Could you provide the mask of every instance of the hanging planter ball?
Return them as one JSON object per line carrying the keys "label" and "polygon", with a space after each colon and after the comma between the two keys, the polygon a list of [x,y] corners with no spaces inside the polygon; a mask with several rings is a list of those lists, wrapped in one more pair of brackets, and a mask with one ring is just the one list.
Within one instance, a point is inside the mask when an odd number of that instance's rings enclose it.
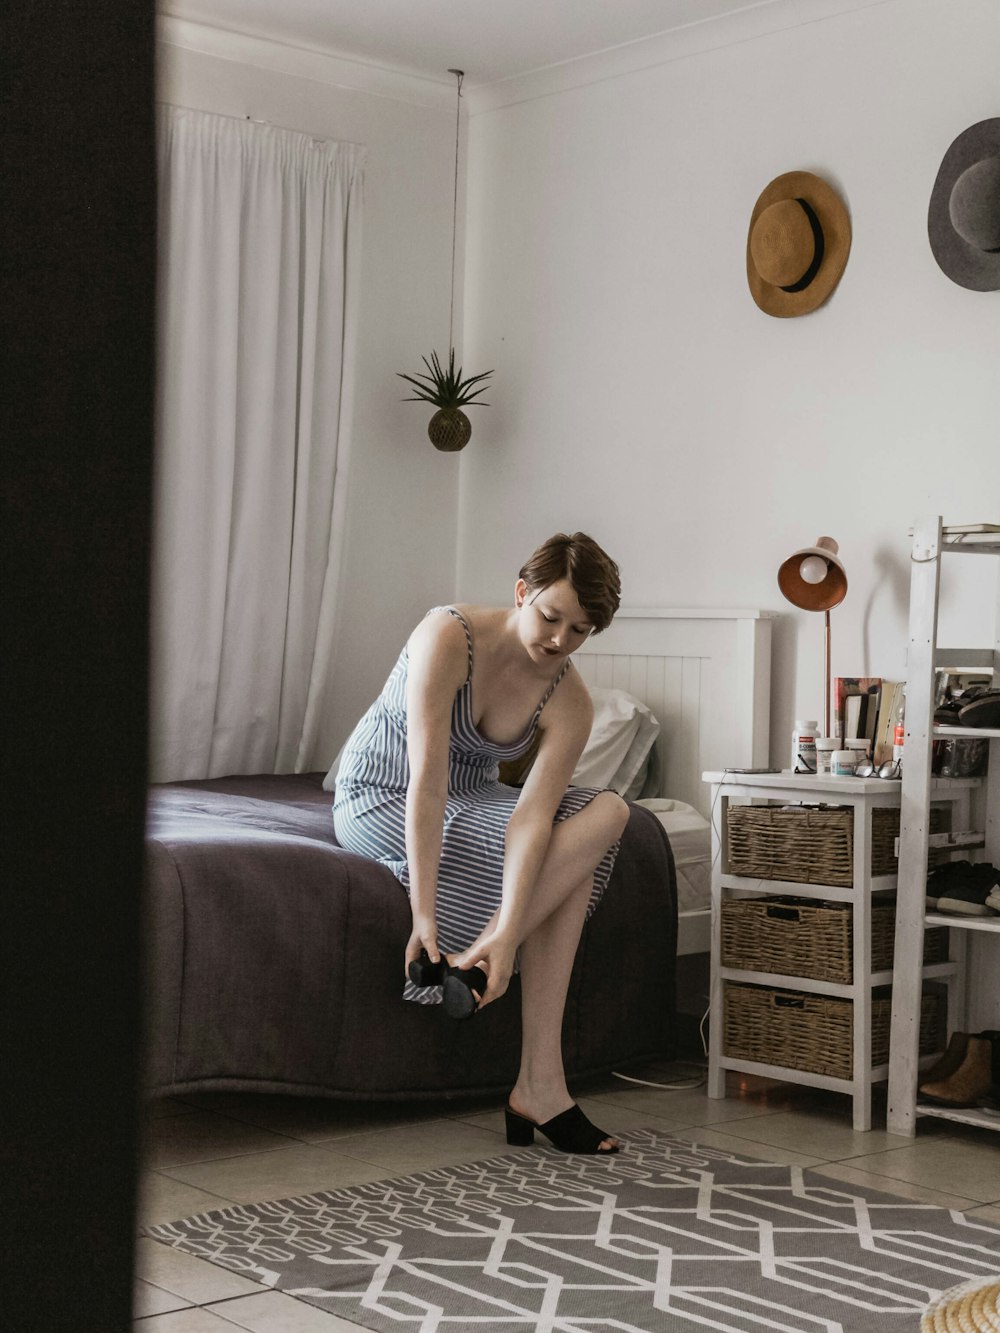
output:
{"label": "hanging planter ball", "polygon": [[463,449],[471,437],[471,423],[465,413],[458,408],[441,408],[432,417],[428,426],[428,436],[436,449],[446,452],[454,452]]}

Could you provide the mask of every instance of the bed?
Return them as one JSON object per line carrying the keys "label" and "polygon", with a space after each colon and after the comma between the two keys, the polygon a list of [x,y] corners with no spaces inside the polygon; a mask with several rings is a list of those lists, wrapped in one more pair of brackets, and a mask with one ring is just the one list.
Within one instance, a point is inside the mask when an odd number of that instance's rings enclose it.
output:
{"label": "bed", "polygon": [[[437,1008],[402,1003],[402,953],[409,930],[409,902],[387,869],[337,847],[330,814],[332,775],[317,774],[241,776],[157,785],[150,792],[147,843],[146,1089],[152,1094],[238,1090],[377,1099],[502,1092],[516,1077],[520,1019],[518,986],[470,1022],[456,1024]],[[563,1043],[568,1076],[578,1078],[672,1051],[676,1035],[674,993],[677,956],[707,950],[708,812],[701,771],[766,761],[769,621],[758,612],[622,611],[612,626],[575,657],[592,689],[637,723],[628,741],[620,782],[632,806],[609,891],[584,930],[567,1001]]]}

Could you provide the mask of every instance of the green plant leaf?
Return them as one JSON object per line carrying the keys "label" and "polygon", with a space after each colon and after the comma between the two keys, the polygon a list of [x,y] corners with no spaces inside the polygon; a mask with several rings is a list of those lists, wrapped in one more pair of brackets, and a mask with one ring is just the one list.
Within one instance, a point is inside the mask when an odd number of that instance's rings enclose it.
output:
{"label": "green plant leaf", "polygon": [[440,408],[458,408],[467,405],[489,405],[472,401],[487,389],[483,382],[493,374],[492,370],[463,379],[463,367],[455,368],[455,351],[452,347],[449,352],[447,371],[435,349],[429,357],[421,357],[427,373],[417,372],[412,375],[397,371],[398,376],[416,389],[418,395],[401,401],[427,401]]}

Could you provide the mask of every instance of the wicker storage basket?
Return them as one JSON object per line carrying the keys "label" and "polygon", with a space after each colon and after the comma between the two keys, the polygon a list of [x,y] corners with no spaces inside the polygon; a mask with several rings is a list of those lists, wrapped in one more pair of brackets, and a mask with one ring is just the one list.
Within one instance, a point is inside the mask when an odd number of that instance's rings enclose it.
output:
{"label": "wicker storage basket", "polygon": [[[810,808],[781,808],[774,806],[728,805],[727,814],[730,874],[763,879],[851,887],[853,882],[853,811],[850,807]],[[900,815],[899,808],[877,808],[873,809],[871,871],[873,875],[895,874],[898,866],[893,847],[899,833]],[[931,807],[930,832],[940,831],[943,821],[940,807]]]}
{"label": "wicker storage basket", "polygon": [[[852,1000],[736,983],[724,984],[723,1051],[725,1056],[846,1079],[853,1077],[853,1004]],[[942,994],[930,991],[921,998],[920,1051],[925,1055],[941,1048],[943,1035],[944,1003]],[[873,995],[871,1037],[873,1067],[888,1061],[891,997],[882,990]]]}
{"label": "wicker storage basket", "polygon": [[[791,897],[765,897],[754,899],[724,899],[721,914],[721,959],[723,966],[845,984],[853,980],[852,922],[853,910],[850,903],[822,902]],[[894,962],[895,905],[892,901],[872,904],[871,947],[871,971],[890,970]],[[932,928],[924,933],[924,964],[947,959],[947,928]]]}

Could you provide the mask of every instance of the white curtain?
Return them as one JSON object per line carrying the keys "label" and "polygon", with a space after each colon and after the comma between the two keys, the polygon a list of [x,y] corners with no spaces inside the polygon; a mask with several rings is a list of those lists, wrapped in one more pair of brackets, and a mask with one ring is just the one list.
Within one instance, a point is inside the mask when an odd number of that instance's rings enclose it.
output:
{"label": "white curtain", "polygon": [[336,618],[356,319],[364,149],[237,119],[161,106],[158,133],[160,197],[156,512],[153,599],[152,778],[158,781],[236,773],[300,771],[311,763]]}

